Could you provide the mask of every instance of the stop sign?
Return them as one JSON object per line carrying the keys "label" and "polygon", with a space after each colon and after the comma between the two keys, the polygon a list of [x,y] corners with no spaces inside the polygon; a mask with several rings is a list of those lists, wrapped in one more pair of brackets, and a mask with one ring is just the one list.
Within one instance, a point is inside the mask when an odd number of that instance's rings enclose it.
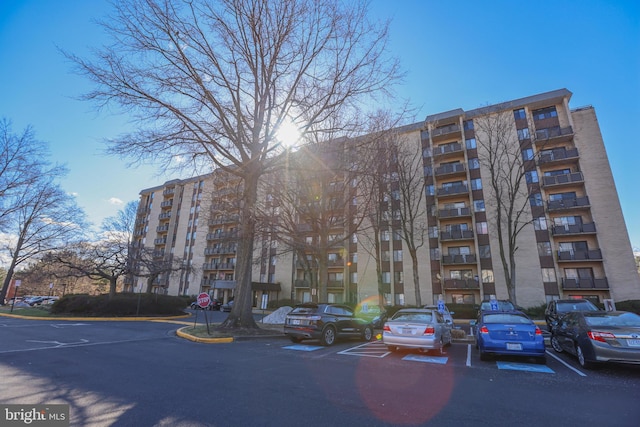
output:
{"label": "stop sign", "polygon": [[200,293],[197,298],[197,303],[200,307],[204,309],[210,305],[210,296],[206,293]]}

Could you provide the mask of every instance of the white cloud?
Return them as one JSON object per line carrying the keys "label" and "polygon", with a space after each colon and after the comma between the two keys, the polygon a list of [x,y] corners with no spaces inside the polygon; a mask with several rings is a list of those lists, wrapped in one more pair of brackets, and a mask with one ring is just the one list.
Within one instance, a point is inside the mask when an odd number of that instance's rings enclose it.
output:
{"label": "white cloud", "polygon": [[123,205],[124,203],[121,199],[114,197],[113,197],[109,199],[109,203],[115,205]]}

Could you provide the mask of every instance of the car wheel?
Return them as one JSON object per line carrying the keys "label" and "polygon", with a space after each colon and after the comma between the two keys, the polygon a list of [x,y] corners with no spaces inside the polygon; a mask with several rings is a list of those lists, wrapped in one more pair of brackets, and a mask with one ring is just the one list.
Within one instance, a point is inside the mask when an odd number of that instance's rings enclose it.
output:
{"label": "car wheel", "polygon": [[373,330],[370,326],[366,326],[363,331],[362,335],[362,339],[365,341],[371,341],[371,340],[373,337]]}
{"label": "car wheel", "polygon": [[594,367],[594,363],[587,360],[586,360],[582,346],[576,343],[575,345],[576,353],[580,366],[585,369],[591,369]]}
{"label": "car wheel", "polygon": [[303,340],[301,338],[294,336],[289,336],[290,340],[294,343],[299,343]]}
{"label": "car wheel", "polygon": [[555,335],[552,335],[550,342],[553,349],[558,353],[562,353],[563,351],[563,349],[558,339]]}
{"label": "car wheel", "polygon": [[323,346],[330,346],[334,344],[336,337],[336,332],[333,326],[328,326],[323,330],[320,341]]}

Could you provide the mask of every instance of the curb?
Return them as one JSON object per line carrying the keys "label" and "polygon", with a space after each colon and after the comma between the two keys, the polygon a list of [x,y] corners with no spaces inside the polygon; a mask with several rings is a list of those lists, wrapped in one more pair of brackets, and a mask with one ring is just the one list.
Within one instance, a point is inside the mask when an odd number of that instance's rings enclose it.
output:
{"label": "curb", "polygon": [[173,320],[192,317],[190,314],[176,316],[156,317],[46,317],[28,316],[6,313],[0,313],[0,317],[5,317],[32,320],[65,321],[155,321],[164,321]]}
{"label": "curb", "polygon": [[230,343],[234,341],[234,337],[205,338],[196,337],[183,331],[190,327],[184,327],[177,330],[176,333],[177,336],[194,342],[201,343]]}

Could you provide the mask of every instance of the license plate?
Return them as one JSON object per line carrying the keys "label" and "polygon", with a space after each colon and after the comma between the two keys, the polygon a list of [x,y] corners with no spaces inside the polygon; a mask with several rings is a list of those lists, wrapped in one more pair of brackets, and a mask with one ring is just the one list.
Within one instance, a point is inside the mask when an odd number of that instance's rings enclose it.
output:
{"label": "license plate", "polygon": [[507,343],[506,346],[507,350],[514,350],[521,351],[522,349],[522,345],[519,343]]}
{"label": "license plate", "polygon": [[640,339],[628,339],[627,342],[628,346],[633,347],[640,347]]}
{"label": "license plate", "polygon": [[295,325],[300,325],[300,320],[298,319],[292,319],[292,324]]}
{"label": "license plate", "polygon": [[414,332],[414,330],[409,328],[410,329],[405,329],[407,328],[403,329],[402,328],[402,333],[405,334],[413,334]]}

